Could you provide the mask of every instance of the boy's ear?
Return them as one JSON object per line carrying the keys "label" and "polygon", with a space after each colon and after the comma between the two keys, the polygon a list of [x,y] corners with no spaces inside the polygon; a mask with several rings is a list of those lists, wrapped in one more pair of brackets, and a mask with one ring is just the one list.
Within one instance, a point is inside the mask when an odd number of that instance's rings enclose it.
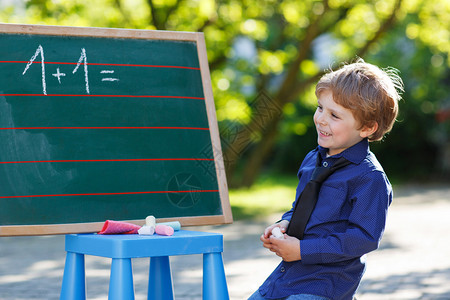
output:
{"label": "boy's ear", "polygon": [[370,136],[377,131],[378,127],[378,123],[374,121],[373,123],[369,125],[365,125],[361,130],[360,132],[360,136],[363,138],[366,138]]}

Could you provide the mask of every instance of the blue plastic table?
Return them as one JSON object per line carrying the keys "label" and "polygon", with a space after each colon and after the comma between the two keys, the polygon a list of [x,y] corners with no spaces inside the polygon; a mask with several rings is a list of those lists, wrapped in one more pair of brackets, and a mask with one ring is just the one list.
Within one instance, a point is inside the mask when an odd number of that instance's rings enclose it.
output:
{"label": "blue plastic table", "polygon": [[134,300],[134,291],[131,258],[150,257],[149,283],[148,290],[148,299],[163,300],[173,299],[173,288],[170,267],[169,256],[178,255],[203,254],[203,300],[213,300],[229,299],[222,257],[223,247],[223,238],[221,234],[182,230],[175,232],[173,236],[166,236],[154,235],[150,236],[130,235],[68,234],[65,238],[65,249],[67,253],[61,292],[60,300],[86,300],[86,285],[84,255],[91,255],[112,258],[108,300]]}

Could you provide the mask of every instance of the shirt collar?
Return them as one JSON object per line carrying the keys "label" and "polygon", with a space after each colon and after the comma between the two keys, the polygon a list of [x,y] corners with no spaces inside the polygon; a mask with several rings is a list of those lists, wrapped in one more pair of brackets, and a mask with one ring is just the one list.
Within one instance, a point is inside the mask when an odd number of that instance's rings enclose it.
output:
{"label": "shirt collar", "polygon": [[[348,148],[342,152],[330,157],[336,159],[342,157],[346,158],[348,160],[353,163],[358,164],[362,162],[368,154],[369,152],[369,144],[368,139],[363,139],[363,140],[356,144]],[[323,160],[324,159],[325,159],[327,155],[328,149],[320,146],[318,146],[318,150]]]}

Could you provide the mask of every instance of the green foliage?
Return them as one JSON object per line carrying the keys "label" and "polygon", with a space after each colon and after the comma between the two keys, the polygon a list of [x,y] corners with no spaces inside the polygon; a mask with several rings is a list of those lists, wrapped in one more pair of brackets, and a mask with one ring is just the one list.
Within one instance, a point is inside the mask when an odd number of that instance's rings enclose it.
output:
{"label": "green foliage", "polygon": [[[405,3],[403,9],[397,13],[403,16],[401,20],[393,29],[386,33],[381,41],[373,46],[364,59],[369,62],[384,67],[392,66],[398,69],[405,84],[405,92],[402,97],[398,119],[391,133],[387,135],[384,141],[373,143],[371,147],[381,162],[389,176],[396,181],[421,180],[444,180],[445,174],[450,171],[444,169],[444,152],[450,141],[449,137],[450,127],[449,120],[438,122],[436,116],[440,110],[450,109],[450,62],[448,57],[450,18],[450,6],[448,2],[442,1],[417,1]],[[315,130],[309,130],[297,137],[293,131],[278,144],[274,166],[283,171],[294,171],[303,158],[306,152],[305,148],[313,148],[315,144]],[[313,129],[312,118],[313,110],[303,112],[299,111],[291,115],[285,113],[282,129],[291,127],[303,117],[305,125],[308,120],[303,116],[307,115],[311,118],[308,125]],[[311,99],[311,95],[305,96],[301,99]]]}
{"label": "green foliage", "polygon": [[[422,40],[412,40],[407,37],[398,38],[394,33],[386,39],[386,45],[395,45],[395,47],[382,46],[382,50],[371,56],[375,64],[394,65],[401,71],[401,75],[405,83],[405,92],[401,103],[398,121],[391,132],[387,137],[385,142],[374,144],[373,148],[386,167],[387,171],[404,180],[411,179],[418,179],[425,180],[434,179],[442,173],[442,159],[440,150],[445,148],[449,140],[449,120],[446,124],[437,122],[436,116],[439,110],[450,106],[450,87],[448,83],[450,76],[450,71],[445,63],[443,55],[424,44]],[[396,47],[402,51],[394,51]]]}
{"label": "green foliage", "polygon": [[[239,155],[234,160],[240,165],[235,169],[250,170],[256,167],[243,165],[260,155],[260,164],[273,156],[266,165],[279,170],[295,171],[306,152],[315,147],[315,132],[312,117],[315,107],[314,84],[328,66],[336,67],[339,62],[361,56],[367,61],[384,67],[391,66],[398,68],[405,83],[406,89],[400,108],[399,120],[385,142],[374,144],[373,148],[389,173],[399,176],[436,173],[440,150],[448,144],[449,120],[439,124],[434,117],[439,110],[449,106],[450,2],[445,0],[380,0],[374,1],[352,0],[258,0],[183,0],[27,0],[25,6],[3,7],[0,11],[0,21],[7,22],[54,25],[84,26],[191,31],[203,31],[205,35],[218,117],[223,133],[263,122],[264,128],[258,131],[252,127],[251,135],[243,137],[251,144],[245,149],[239,149],[231,142],[224,143],[225,152],[231,149]],[[262,89],[268,92],[275,107],[281,109],[283,115],[278,119],[259,119],[252,103]],[[269,135],[271,128],[276,128],[278,135]],[[266,153],[257,153],[263,148]]]}
{"label": "green foliage", "polygon": [[267,174],[263,176],[250,188],[231,189],[229,193],[233,216],[235,220],[250,218],[264,217],[276,213],[281,213],[290,209],[295,197],[295,192],[298,181],[295,173],[290,175],[272,174]]}

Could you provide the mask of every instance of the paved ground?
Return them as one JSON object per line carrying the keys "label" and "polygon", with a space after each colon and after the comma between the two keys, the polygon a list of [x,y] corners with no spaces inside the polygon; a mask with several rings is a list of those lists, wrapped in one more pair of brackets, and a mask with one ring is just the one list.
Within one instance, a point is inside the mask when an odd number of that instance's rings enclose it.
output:
{"label": "paved ground", "polygon": [[[396,198],[390,210],[386,232],[380,249],[368,255],[368,268],[358,293],[358,300],[385,300],[428,299],[439,300],[450,299],[450,186],[402,186],[395,189]],[[65,257],[63,236],[46,236],[42,237],[0,237],[0,300],[59,299]],[[224,233],[225,244],[224,259],[229,291],[231,299],[245,299],[256,289],[279,262],[279,258],[260,246],[259,236],[268,223],[277,220],[279,215],[264,220],[250,221],[239,221],[230,225],[201,227],[194,230]],[[171,262],[176,300],[201,299],[202,258],[199,254],[190,256],[172,257]],[[107,299],[110,259],[87,256],[86,264],[88,299]],[[148,259],[134,259],[133,265],[136,300],[146,299],[148,272]]]}

